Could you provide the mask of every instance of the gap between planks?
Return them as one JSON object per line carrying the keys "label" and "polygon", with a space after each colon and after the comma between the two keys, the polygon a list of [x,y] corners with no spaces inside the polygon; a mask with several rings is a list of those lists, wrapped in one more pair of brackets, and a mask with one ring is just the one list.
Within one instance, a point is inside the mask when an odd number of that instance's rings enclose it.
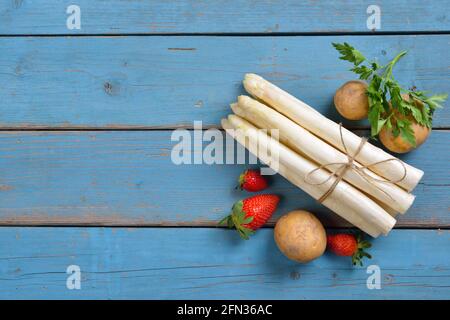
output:
{"label": "gap between planks", "polygon": [[177,37],[178,36],[184,36],[199,37],[203,36],[222,37],[272,37],[277,36],[281,37],[304,36],[387,36],[410,35],[446,35],[450,34],[450,30],[427,31],[417,30],[412,31],[347,31],[325,32],[244,32],[226,32],[210,33],[206,32],[190,33],[176,32],[144,33],[122,33],[118,34],[110,33],[98,33],[76,34],[66,34],[62,33],[56,34],[0,34],[0,37],[6,38],[11,37],[146,37],[169,36]]}
{"label": "gap between planks", "polygon": [[[115,221],[106,221],[98,222],[94,221],[86,222],[73,222],[73,219],[69,219],[50,222],[45,220],[41,223],[37,221],[36,222],[24,221],[14,221],[2,220],[0,223],[0,228],[15,227],[52,227],[71,228],[78,227],[95,228],[99,227],[106,228],[194,228],[217,229],[229,229],[226,227],[219,226],[215,221],[195,222],[173,222],[147,223],[135,222],[119,223]],[[402,222],[399,226],[395,226],[392,230],[450,230],[450,225],[439,225],[427,224],[407,223]],[[330,230],[338,230],[343,229],[360,230],[349,224],[343,224],[338,226],[325,226],[325,229]],[[271,221],[262,227],[262,229],[273,229],[275,225],[276,221]]]}

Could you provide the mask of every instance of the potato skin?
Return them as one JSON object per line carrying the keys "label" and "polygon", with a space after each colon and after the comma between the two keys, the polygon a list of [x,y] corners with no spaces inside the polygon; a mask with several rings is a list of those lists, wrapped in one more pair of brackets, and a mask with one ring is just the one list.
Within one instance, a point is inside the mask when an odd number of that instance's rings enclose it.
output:
{"label": "potato skin", "polygon": [[[379,137],[381,142],[386,148],[392,152],[397,153],[406,153],[418,147],[425,142],[431,132],[431,129],[425,126],[418,124],[412,116],[408,116],[405,118],[412,122],[411,126],[416,140],[416,147],[414,148],[409,142],[404,139],[399,135],[395,137],[391,129],[389,129],[385,126],[381,129],[379,133]],[[415,105],[422,109],[423,105],[420,101],[415,101]],[[410,97],[406,94],[402,94],[402,99],[409,101]],[[396,117],[403,119],[406,116],[401,115],[396,111]]]}
{"label": "potato skin", "polygon": [[412,145],[402,137],[399,135],[395,137],[391,129],[384,127],[380,130],[379,137],[381,142],[386,148],[392,152],[401,154],[402,153],[406,153],[420,146],[428,137],[431,131],[431,129],[427,127],[419,125],[414,121],[411,126],[415,136],[416,140],[416,147]]}
{"label": "potato skin", "polygon": [[357,80],[352,81],[348,81],[337,90],[334,97],[334,103],[337,110],[344,118],[351,120],[360,120],[368,117],[369,103],[368,98],[366,94],[367,86],[365,82]]}
{"label": "potato skin", "polygon": [[290,212],[279,219],[274,230],[274,238],[277,245],[281,252],[287,257],[292,260],[303,263],[306,263],[319,257],[323,254],[326,248],[326,233],[324,228],[320,221],[311,213],[303,210],[296,210]]}

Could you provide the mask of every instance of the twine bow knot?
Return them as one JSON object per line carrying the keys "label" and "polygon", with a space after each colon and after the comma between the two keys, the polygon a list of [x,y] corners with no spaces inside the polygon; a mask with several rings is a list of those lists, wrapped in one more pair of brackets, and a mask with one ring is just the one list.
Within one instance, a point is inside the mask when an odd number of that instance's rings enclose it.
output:
{"label": "twine bow knot", "polygon": [[[394,158],[387,159],[366,165],[355,165],[355,159],[361,151],[368,139],[364,137],[361,140],[356,150],[353,155],[349,153],[343,138],[342,127],[341,122],[339,125],[340,139],[348,160],[347,162],[335,162],[323,164],[306,174],[305,178],[305,182],[311,185],[322,185],[326,183],[335,176],[336,178],[333,183],[329,188],[317,201],[321,203],[333,192],[348,170],[352,170],[355,172],[370,184],[388,196],[391,200],[396,201],[388,193],[381,189],[376,184],[375,182],[395,184],[400,182],[405,179],[407,172],[405,165],[401,160]],[[397,161],[402,165],[403,171],[403,175],[398,180],[388,179],[377,179],[368,174],[365,169],[390,161]],[[334,170],[329,169],[330,173],[326,179],[320,182],[311,182],[310,177],[316,172],[322,169],[326,169],[336,165],[340,166]]]}

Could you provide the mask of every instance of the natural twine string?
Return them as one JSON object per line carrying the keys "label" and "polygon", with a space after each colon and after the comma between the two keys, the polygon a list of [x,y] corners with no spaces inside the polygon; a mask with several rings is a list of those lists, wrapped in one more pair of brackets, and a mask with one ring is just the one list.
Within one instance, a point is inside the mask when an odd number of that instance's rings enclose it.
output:
{"label": "natural twine string", "polygon": [[[357,166],[355,163],[355,159],[362,149],[368,139],[363,137],[358,147],[353,155],[349,153],[343,138],[342,127],[341,122],[339,125],[340,139],[348,160],[347,162],[337,162],[324,164],[314,169],[305,175],[305,182],[311,185],[322,185],[326,183],[335,176],[336,178],[332,185],[330,187],[317,201],[321,203],[333,192],[348,170],[353,170],[370,184],[388,196],[391,200],[396,201],[388,193],[381,189],[376,184],[375,182],[395,184],[400,182],[405,179],[407,172],[405,164],[400,160],[395,158],[387,159],[362,166]],[[404,172],[401,178],[397,180],[389,179],[378,179],[371,176],[365,172],[365,170],[377,165],[391,161],[396,161],[401,164]],[[309,181],[310,177],[317,171],[336,165],[340,166],[336,169],[331,171],[330,175],[323,181],[317,183]]]}

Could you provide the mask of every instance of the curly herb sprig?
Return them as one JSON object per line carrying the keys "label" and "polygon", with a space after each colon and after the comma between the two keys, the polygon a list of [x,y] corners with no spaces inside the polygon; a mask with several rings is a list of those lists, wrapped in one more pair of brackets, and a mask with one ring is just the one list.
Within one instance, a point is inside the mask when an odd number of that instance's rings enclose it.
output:
{"label": "curly herb sprig", "polygon": [[[435,109],[442,107],[441,103],[447,99],[448,94],[440,94],[428,96],[427,92],[407,89],[401,87],[399,83],[393,77],[393,69],[396,64],[402,57],[406,55],[407,51],[403,51],[396,56],[386,65],[382,66],[375,61],[368,61],[362,53],[347,43],[331,43],[340,54],[340,59],[351,62],[354,66],[351,71],[357,74],[361,80],[367,80],[369,84],[367,89],[367,93],[369,101],[369,110],[368,117],[371,127],[371,133],[372,137],[376,137],[385,124],[389,130],[390,128],[396,138],[399,134],[415,148],[416,144],[414,133],[411,126],[413,122],[407,119],[410,115],[418,124],[431,128],[432,124],[432,119]],[[408,94],[409,100],[402,99],[402,94]]]}

